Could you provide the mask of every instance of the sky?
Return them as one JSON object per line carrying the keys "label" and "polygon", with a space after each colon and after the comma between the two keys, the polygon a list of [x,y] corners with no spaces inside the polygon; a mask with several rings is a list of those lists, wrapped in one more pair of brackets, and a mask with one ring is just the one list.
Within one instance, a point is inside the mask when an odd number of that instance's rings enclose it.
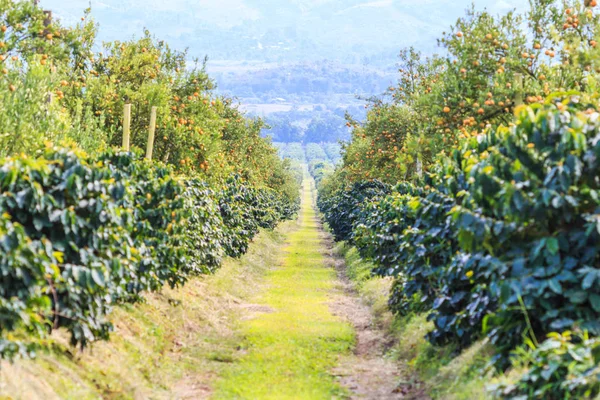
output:
{"label": "sky", "polygon": [[473,3],[477,9],[486,8],[493,13],[504,13],[512,9],[524,9],[524,0],[401,0],[147,0],[41,0],[40,5],[51,10],[66,24],[78,23],[84,9],[91,5],[93,18],[99,23],[99,40],[121,40],[141,35],[144,28],[178,48],[189,48],[192,56],[202,57],[206,55],[213,59],[253,59],[258,62],[283,61],[296,61],[311,56],[344,60],[349,53],[374,55],[412,45],[428,53],[435,51],[435,40]]}

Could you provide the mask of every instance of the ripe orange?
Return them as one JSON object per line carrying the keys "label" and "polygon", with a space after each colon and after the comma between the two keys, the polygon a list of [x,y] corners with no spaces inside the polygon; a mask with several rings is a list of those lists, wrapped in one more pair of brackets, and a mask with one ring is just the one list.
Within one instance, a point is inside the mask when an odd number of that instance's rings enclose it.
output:
{"label": "ripe orange", "polygon": [[447,105],[446,108],[445,106],[443,110],[444,112],[445,113],[449,113],[451,111],[449,107]]}
{"label": "ripe orange", "polygon": [[459,31],[459,32],[456,33],[456,36],[460,38],[463,37],[463,33]]}
{"label": "ripe orange", "polygon": [[16,91],[16,87],[12,84],[10,85],[9,86],[9,91],[13,92]]}

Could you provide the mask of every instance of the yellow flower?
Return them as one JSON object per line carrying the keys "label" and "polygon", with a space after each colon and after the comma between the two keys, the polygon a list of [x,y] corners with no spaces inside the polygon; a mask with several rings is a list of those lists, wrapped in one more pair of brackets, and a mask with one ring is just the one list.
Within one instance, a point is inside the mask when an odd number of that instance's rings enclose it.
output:
{"label": "yellow flower", "polygon": [[467,278],[471,278],[474,274],[474,272],[473,271],[469,271],[465,274]]}

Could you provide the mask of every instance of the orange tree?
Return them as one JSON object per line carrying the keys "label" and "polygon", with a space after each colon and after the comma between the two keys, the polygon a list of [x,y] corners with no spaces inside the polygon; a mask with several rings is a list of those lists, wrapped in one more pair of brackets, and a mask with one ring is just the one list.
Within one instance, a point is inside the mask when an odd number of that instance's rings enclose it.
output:
{"label": "orange tree", "polygon": [[347,124],[354,129],[351,142],[346,144],[343,168],[347,169],[349,179],[376,178],[391,182],[407,179],[413,180],[435,163],[438,155],[458,145],[461,140],[479,134],[486,128],[510,123],[516,105],[542,102],[551,92],[573,90],[590,93],[596,90],[595,75],[598,71],[597,54],[598,17],[594,12],[595,1],[571,1],[560,5],[548,0],[535,0],[526,16],[512,13],[496,17],[485,11],[470,10],[438,41],[445,51],[444,57],[423,58],[415,49],[403,50],[400,55],[400,78],[397,85],[389,89],[384,98],[371,101],[367,119],[362,126],[350,119]]}
{"label": "orange tree", "polygon": [[73,132],[70,116],[57,105],[49,102],[50,95],[54,92],[57,97],[62,96],[60,85],[62,73],[79,55],[87,52],[92,44],[87,39],[94,34],[95,28],[93,24],[83,23],[73,28],[64,28],[52,20],[50,15],[29,2],[6,0],[0,0],[0,154],[4,155],[22,151],[30,152],[43,148],[43,140],[55,140],[63,138]]}
{"label": "orange tree", "polygon": [[96,152],[113,145],[120,146],[122,139],[123,105],[132,103],[132,146],[142,151],[146,148],[151,107],[158,109],[154,154],[155,159],[175,166],[179,172],[198,175],[208,182],[220,182],[234,172],[254,184],[276,188],[291,177],[289,167],[280,161],[270,143],[260,136],[262,121],[247,119],[228,99],[220,98],[213,93],[214,85],[205,71],[204,64],[196,60],[190,65],[187,52],[174,50],[165,42],[152,37],[147,30],[140,39],[104,43],[99,52],[95,52],[97,26],[89,19],[89,9],[77,25],[71,28],[62,27],[40,8],[28,2],[1,0],[0,29],[0,100],[0,153],[8,155],[23,151],[29,153],[43,150],[45,140],[59,142],[65,139],[74,142],[87,151]]}

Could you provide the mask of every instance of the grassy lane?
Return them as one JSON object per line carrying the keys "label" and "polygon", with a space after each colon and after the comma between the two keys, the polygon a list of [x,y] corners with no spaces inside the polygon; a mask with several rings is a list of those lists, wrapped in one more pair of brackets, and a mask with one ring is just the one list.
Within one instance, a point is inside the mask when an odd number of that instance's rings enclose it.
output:
{"label": "grassy lane", "polygon": [[265,292],[253,301],[269,308],[271,312],[261,314],[243,323],[241,328],[244,338],[243,347],[247,352],[225,375],[217,385],[214,399],[330,399],[344,396],[344,390],[337,385],[329,372],[341,354],[346,354],[354,343],[354,332],[351,326],[331,314],[328,306],[329,294],[333,291],[336,278],[334,270],[326,266],[312,199],[311,181],[305,180],[303,188],[303,204],[298,228],[288,235],[284,258],[280,267],[274,268],[267,275]]}

